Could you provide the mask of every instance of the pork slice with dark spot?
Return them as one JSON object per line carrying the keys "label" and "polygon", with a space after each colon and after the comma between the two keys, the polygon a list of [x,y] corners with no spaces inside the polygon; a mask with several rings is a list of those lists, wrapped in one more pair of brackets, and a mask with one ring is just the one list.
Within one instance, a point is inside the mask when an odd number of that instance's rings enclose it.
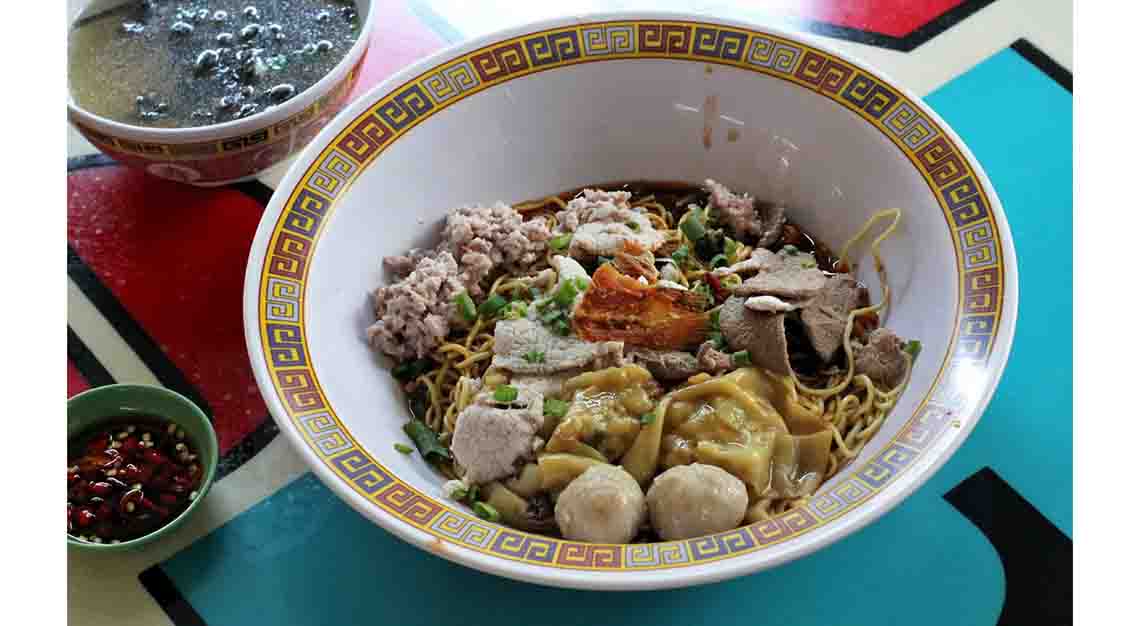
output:
{"label": "pork slice with dark spot", "polygon": [[838,274],[829,277],[817,296],[802,309],[801,316],[805,332],[813,349],[825,363],[832,361],[836,353],[842,345],[847,319],[851,311],[866,305],[868,297],[867,291],[849,274]]}
{"label": "pork slice with dark spot", "polygon": [[886,328],[879,328],[869,334],[866,343],[855,342],[853,346],[855,375],[865,374],[881,388],[892,389],[898,386],[905,377],[907,369],[907,358],[903,349],[905,344],[894,332]]}
{"label": "pork slice with dark spot", "polygon": [[658,380],[669,381],[683,380],[700,372],[701,370],[697,357],[690,353],[681,351],[656,350],[638,347],[626,350],[626,356],[634,362],[643,366]]}
{"label": "pork slice with dark spot", "polygon": [[702,371],[717,375],[728,371],[733,368],[732,360],[730,355],[718,349],[713,341],[707,341],[699,347],[697,354],[698,365]]}
{"label": "pork slice with dark spot", "polygon": [[785,313],[763,313],[754,311],[745,307],[745,298],[733,296],[726,300],[720,311],[719,321],[721,330],[730,348],[734,350],[747,350],[753,364],[782,375],[789,375],[793,373],[788,354],[788,346],[785,331]]}

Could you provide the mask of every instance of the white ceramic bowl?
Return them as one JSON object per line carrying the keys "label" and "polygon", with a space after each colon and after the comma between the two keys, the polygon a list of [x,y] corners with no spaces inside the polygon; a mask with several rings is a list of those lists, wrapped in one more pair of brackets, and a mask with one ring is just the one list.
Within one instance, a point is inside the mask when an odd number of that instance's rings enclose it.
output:
{"label": "white ceramic bowl", "polygon": [[[361,22],[360,35],[343,59],[325,76],[316,83],[284,103],[245,118],[207,126],[188,128],[157,128],[129,125],[96,115],[78,106],[70,95],[68,99],[68,118],[75,129],[100,150],[123,164],[143,169],[155,176],[199,186],[215,186],[251,179],[303,148],[346,104],[359,75],[374,20],[373,0],[355,0]],[[91,2],[84,2],[71,20],[77,19]]]}
{"label": "white ceramic bowl", "polygon": [[[1016,317],[1017,281],[1013,244],[999,201],[980,166],[952,130],[916,97],[861,63],[793,35],[758,26],[679,14],[635,13],[566,18],[503,31],[442,52],[401,72],[347,108],[306,151],[284,179],[265,214],[253,245],[247,271],[244,305],[247,344],[260,389],[281,429],[327,485],[364,516],[417,546],[482,571],[544,584],[597,589],[639,589],[682,586],[729,578],[788,561],[823,547],[876,519],[921,485],[964,440],[984,410],[1006,362]],[[371,319],[367,295],[381,280],[381,257],[433,242],[446,209],[470,202],[519,201],[592,183],[641,179],[699,182],[708,176],[764,198],[783,198],[793,219],[837,247],[875,210],[889,206],[906,210],[901,230],[883,248],[894,294],[889,326],[925,345],[908,388],[890,418],[854,463],[824,485],[808,505],[770,521],[690,541],[637,545],[590,545],[532,535],[482,521],[442,497],[441,480],[418,456],[394,452],[406,415],[399,389],[363,339]]]}

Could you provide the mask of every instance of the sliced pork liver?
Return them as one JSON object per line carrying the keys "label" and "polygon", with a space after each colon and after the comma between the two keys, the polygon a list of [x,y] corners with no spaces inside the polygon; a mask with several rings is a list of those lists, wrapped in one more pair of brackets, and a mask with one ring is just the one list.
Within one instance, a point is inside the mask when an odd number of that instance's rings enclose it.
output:
{"label": "sliced pork liver", "polygon": [[829,277],[817,296],[804,306],[801,316],[805,332],[812,346],[824,363],[831,362],[842,345],[847,318],[851,311],[867,305],[868,292],[849,274],[837,274]]}
{"label": "sliced pork liver", "polygon": [[676,381],[686,379],[702,371],[697,357],[690,353],[681,351],[654,350],[640,347],[627,349],[626,356],[632,361],[645,367],[656,379],[664,381]]}
{"label": "sliced pork liver", "polygon": [[815,267],[814,256],[807,254],[795,254],[775,253],[762,249],[754,252],[751,258],[739,264],[750,263],[750,268],[755,268],[756,274],[746,280],[732,291],[735,296],[775,296],[787,300],[806,300],[816,296],[822,289],[827,280],[827,275]]}
{"label": "sliced pork liver", "polygon": [[747,308],[745,304],[745,298],[735,296],[727,299],[721,308],[719,318],[720,328],[730,348],[734,350],[748,350],[753,364],[783,375],[789,375],[793,373],[788,354],[788,346],[785,331],[785,313],[760,313]]}

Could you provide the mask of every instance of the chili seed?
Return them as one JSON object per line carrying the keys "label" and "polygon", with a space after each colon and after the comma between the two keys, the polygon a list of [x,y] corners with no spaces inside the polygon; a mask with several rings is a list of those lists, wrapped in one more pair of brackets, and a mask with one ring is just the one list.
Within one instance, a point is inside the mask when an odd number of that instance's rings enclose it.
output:
{"label": "chili seed", "polygon": [[245,7],[242,12],[243,16],[247,19],[256,20],[260,18],[259,10],[254,6],[250,5]]}
{"label": "chili seed", "polygon": [[242,28],[238,35],[243,39],[248,40],[254,38],[260,33],[261,29],[260,24],[255,23],[249,24]]}
{"label": "chili seed", "polygon": [[228,13],[223,10],[218,10],[213,13],[212,17],[213,21],[218,22],[225,22],[228,18]]}
{"label": "chili seed", "polygon": [[319,52],[326,52],[332,50],[333,46],[332,42],[328,40],[319,40],[316,45],[316,50]]}
{"label": "chili seed", "polygon": [[177,428],[176,424],[172,423],[171,424],[170,423],[165,431],[169,434],[174,434]]}

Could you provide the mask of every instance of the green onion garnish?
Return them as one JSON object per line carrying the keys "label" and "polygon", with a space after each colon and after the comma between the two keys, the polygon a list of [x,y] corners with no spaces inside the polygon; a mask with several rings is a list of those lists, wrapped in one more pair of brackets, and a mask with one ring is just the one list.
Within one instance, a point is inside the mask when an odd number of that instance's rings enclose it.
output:
{"label": "green onion garnish", "polygon": [[789,244],[783,247],[782,250],[785,253],[791,255],[798,254],[799,250],[797,246]]}
{"label": "green onion garnish", "polygon": [[518,396],[518,391],[515,387],[507,385],[499,385],[493,393],[493,397],[496,402],[503,403],[510,403],[516,400]]}
{"label": "green onion garnish", "polygon": [[543,410],[544,415],[562,418],[567,413],[569,406],[568,402],[553,398],[544,399]]}
{"label": "green onion garnish", "polygon": [[740,244],[732,239],[726,237],[724,247],[724,255],[730,260],[734,259],[740,246]]}
{"label": "green onion garnish", "polygon": [[686,218],[681,221],[680,228],[687,239],[693,243],[703,238],[706,230],[704,225],[697,216],[697,213],[690,213]]}
{"label": "green onion garnish", "polygon": [[402,381],[411,380],[430,370],[433,363],[428,357],[414,360],[402,362],[392,369],[393,376]]}
{"label": "green onion garnish", "polygon": [[475,502],[472,507],[477,516],[489,522],[498,522],[501,518],[499,512],[491,506],[483,502]]}
{"label": "green onion garnish", "polygon": [[720,350],[724,348],[726,344],[723,334],[719,331],[713,331],[708,336],[708,340],[713,342],[714,349]]}
{"label": "green onion garnish", "polygon": [[922,347],[921,342],[917,340],[910,340],[905,345],[903,350],[912,357],[912,361],[917,358],[921,351]]}
{"label": "green onion garnish", "polygon": [[540,351],[535,350],[531,350],[523,355],[524,360],[530,363],[545,363],[545,353]]}
{"label": "green onion garnish", "polygon": [[752,361],[751,360],[750,353],[746,350],[743,350],[732,353],[731,357],[732,363],[735,367],[745,367],[751,365]]}
{"label": "green onion garnish", "polygon": [[395,443],[394,447],[396,451],[402,454],[409,454],[414,451],[414,448],[401,443]]}
{"label": "green onion garnish", "polygon": [[683,265],[689,256],[689,248],[685,245],[680,245],[671,255],[672,260],[679,266]]}
{"label": "green onion garnish", "polygon": [[727,257],[723,254],[716,254],[710,261],[711,267],[716,268],[728,265],[728,261]]}
{"label": "green onion garnish", "polygon": [[656,412],[648,412],[640,416],[639,420],[642,425],[648,425],[653,423],[656,418]]}
{"label": "green onion garnish", "polygon": [[510,303],[502,312],[502,318],[507,320],[516,319],[520,319],[526,316],[527,310],[527,304],[523,301],[517,300]]}
{"label": "green onion garnish", "polygon": [[636,222],[631,220],[624,224],[633,231],[638,232],[641,226]]}
{"label": "green onion garnish", "polygon": [[565,234],[553,238],[549,241],[549,245],[552,250],[560,252],[564,251],[568,248],[573,236],[572,234]]}
{"label": "green onion garnish", "polygon": [[478,314],[483,317],[492,317],[500,311],[503,307],[507,305],[507,300],[502,296],[495,294],[479,305]]}
{"label": "green onion garnish", "polygon": [[554,331],[558,334],[562,336],[569,336],[571,328],[569,322],[565,318],[561,318],[555,321],[554,327]]}
{"label": "green onion garnish", "polygon": [[573,302],[578,293],[578,290],[573,281],[568,280],[561,283],[558,288],[553,297],[555,303],[564,308],[569,307]]}
{"label": "green onion garnish", "polygon": [[590,281],[587,279],[579,276],[573,279],[573,283],[579,291],[586,291],[590,286]]}
{"label": "green onion garnish", "polygon": [[410,437],[423,457],[430,462],[436,462],[447,461],[451,459],[450,451],[441,444],[436,433],[424,422],[417,418],[406,423],[403,427],[404,432]]}
{"label": "green onion garnish", "polygon": [[456,297],[455,302],[457,308],[461,316],[468,322],[474,322],[478,316],[476,307],[473,301],[465,290]]}

